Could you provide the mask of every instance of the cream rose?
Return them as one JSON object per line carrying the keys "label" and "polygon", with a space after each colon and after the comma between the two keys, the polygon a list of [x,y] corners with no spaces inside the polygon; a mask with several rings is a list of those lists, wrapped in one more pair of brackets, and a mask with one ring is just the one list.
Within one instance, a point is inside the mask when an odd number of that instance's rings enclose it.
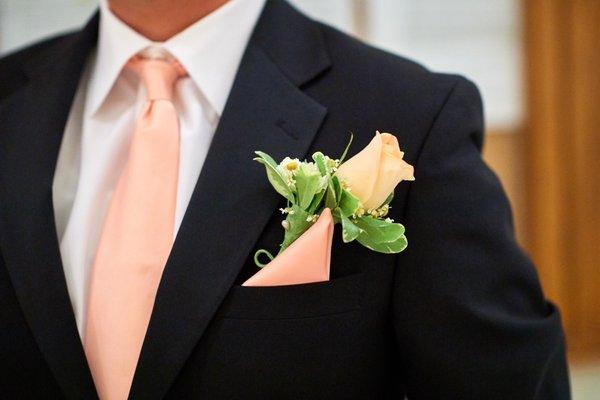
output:
{"label": "cream rose", "polygon": [[403,180],[414,181],[414,167],[403,160],[404,153],[400,149],[397,138],[390,133],[381,133],[377,131],[375,136],[369,144],[360,152],[343,163],[335,174],[350,188],[350,192],[360,200],[366,210],[371,210],[380,207],[398,184]]}

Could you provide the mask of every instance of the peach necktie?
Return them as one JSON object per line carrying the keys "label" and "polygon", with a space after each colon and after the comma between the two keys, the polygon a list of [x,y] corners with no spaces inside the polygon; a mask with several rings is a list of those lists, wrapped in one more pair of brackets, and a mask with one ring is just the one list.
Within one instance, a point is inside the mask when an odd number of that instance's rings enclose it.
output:
{"label": "peach necktie", "polygon": [[177,113],[171,99],[176,80],[186,74],[178,63],[164,60],[135,57],[126,66],[137,73],[147,94],[147,101],[137,120],[126,165],[119,179],[108,209],[91,274],[84,342],[85,352],[100,399],[105,400],[123,400],[127,398],[151,315],[158,287],[173,241],[179,165],[179,130]]}

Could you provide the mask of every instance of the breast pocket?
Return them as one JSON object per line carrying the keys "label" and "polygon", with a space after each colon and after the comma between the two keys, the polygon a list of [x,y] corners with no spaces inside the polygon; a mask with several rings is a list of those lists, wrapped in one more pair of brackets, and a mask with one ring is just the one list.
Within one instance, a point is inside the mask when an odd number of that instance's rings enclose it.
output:
{"label": "breast pocket", "polygon": [[267,287],[233,286],[219,310],[218,315],[223,318],[229,318],[267,320],[318,317],[349,312],[360,308],[365,286],[365,273],[356,273],[351,275],[324,282],[296,285]]}

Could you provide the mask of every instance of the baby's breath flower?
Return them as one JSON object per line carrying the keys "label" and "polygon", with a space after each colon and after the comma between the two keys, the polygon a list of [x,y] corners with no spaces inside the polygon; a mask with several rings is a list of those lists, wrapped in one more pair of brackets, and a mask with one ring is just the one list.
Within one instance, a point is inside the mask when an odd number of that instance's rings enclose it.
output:
{"label": "baby's breath flower", "polygon": [[318,215],[314,214],[315,215],[310,215],[306,218],[306,222],[311,222],[311,223],[316,221],[318,217]]}
{"label": "baby's breath flower", "polygon": [[388,217],[388,218],[385,219],[385,222],[389,223],[393,223],[394,221],[393,219]]}
{"label": "baby's breath flower", "polygon": [[364,216],[365,214],[365,209],[363,207],[359,207],[355,213],[355,216],[359,218],[360,217]]}
{"label": "baby's breath flower", "polygon": [[385,217],[388,215],[390,206],[387,204],[385,204],[379,208],[378,211],[379,217]]}
{"label": "baby's breath flower", "polygon": [[334,173],[337,169],[338,168],[340,163],[339,160],[330,158],[331,157],[325,156],[325,164],[328,169],[331,173]]}
{"label": "baby's breath flower", "polygon": [[299,169],[300,161],[296,158],[292,159],[292,158],[287,157],[277,165],[277,170],[284,179],[288,187],[293,191],[295,190],[295,186],[294,173]]}
{"label": "baby's breath flower", "polygon": [[300,164],[300,161],[296,158],[285,157],[280,163],[279,166],[283,169],[289,171],[296,171]]}

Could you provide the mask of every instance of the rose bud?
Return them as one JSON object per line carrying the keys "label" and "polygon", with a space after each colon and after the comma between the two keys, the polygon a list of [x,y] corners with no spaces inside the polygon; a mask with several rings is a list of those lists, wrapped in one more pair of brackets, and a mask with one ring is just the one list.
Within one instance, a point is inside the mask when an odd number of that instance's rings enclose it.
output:
{"label": "rose bud", "polygon": [[351,193],[359,199],[366,210],[376,209],[382,205],[395,188],[403,180],[414,181],[414,167],[403,160],[404,153],[400,149],[397,138],[393,135],[388,133],[381,133],[377,131],[375,136],[365,148],[353,157],[344,162],[335,173],[349,189]]}

